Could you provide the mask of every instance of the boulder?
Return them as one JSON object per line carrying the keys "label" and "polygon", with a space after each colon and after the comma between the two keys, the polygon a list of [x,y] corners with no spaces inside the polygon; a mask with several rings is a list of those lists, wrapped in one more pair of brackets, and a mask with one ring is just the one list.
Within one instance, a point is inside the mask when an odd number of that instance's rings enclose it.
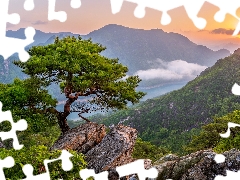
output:
{"label": "boulder", "polygon": [[74,150],[80,153],[86,154],[84,153],[86,153],[92,148],[99,144],[106,135],[106,126],[102,124],[92,123],[94,122],[89,122],[69,130],[63,135],[61,135],[51,148],[51,150],[57,150],[55,149],[61,150],[65,149],[66,150]]}
{"label": "boulder", "polygon": [[235,171],[240,170],[240,151],[235,149],[231,149],[233,150],[228,151],[222,154],[226,157],[225,162],[221,163],[216,163],[214,159],[216,154],[216,153],[211,150],[204,150],[193,153],[186,156],[180,157],[173,155],[166,157],[161,158],[160,160],[154,163],[154,167],[158,168],[159,174],[157,180],[173,179],[174,180],[214,180],[217,175],[226,175],[226,170]]}
{"label": "boulder", "polygon": [[102,142],[97,145],[91,149],[91,150],[86,153],[86,160],[88,164],[88,168],[91,169],[95,169],[96,173],[98,173],[102,171],[111,170],[118,166],[124,165],[134,161],[134,160],[131,156],[133,149],[137,136],[137,130],[130,127],[121,125],[116,125],[118,126],[113,127],[107,135],[103,138]]}
{"label": "boulder", "polygon": [[[56,149],[61,150],[74,150],[85,154],[85,159],[88,165],[87,169],[94,169],[96,173],[104,171],[109,171],[109,179],[114,180],[118,180],[119,176],[115,169],[118,166],[124,165],[134,161],[131,155],[137,138],[137,130],[128,126],[120,125],[111,128],[110,132],[106,136],[106,127],[103,125],[91,122],[90,123],[86,123],[72,129],[68,130],[65,134],[60,136],[59,138],[54,144],[51,149],[54,150]],[[150,166],[151,163],[148,159],[145,164],[146,168]],[[127,179],[129,177],[124,177],[120,180]]]}

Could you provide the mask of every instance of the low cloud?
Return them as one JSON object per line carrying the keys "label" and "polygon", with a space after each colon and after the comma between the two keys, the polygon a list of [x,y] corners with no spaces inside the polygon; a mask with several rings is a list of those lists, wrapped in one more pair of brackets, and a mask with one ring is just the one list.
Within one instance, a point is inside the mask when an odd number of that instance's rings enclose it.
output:
{"label": "low cloud", "polygon": [[38,21],[33,22],[32,25],[40,25],[47,24],[49,22],[45,21],[38,20]]}
{"label": "low cloud", "polygon": [[140,70],[135,73],[135,75],[137,75],[143,80],[152,80],[156,79],[166,81],[173,81],[192,80],[204,70],[208,67],[206,66],[202,66],[197,64],[191,63],[181,60],[175,60],[170,62],[166,62],[161,60],[158,60],[159,63],[158,68],[151,69],[145,70]]}
{"label": "low cloud", "polygon": [[215,29],[211,31],[210,32],[210,33],[215,34],[221,34],[232,35],[234,33],[234,29],[229,29],[221,28],[217,28],[219,29]]}

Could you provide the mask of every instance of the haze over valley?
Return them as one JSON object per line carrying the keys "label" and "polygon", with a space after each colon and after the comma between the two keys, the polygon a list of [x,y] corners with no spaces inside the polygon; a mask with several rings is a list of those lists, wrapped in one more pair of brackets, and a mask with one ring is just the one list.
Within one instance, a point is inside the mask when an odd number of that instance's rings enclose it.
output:
{"label": "haze over valley", "polygon": [[[215,64],[218,59],[223,58],[231,54],[229,51],[225,49],[214,51],[205,46],[195,44],[186,37],[177,33],[167,33],[160,29],[148,30],[134,29],[117,25],[111,24],[94,31],[86,35],[82,35],[83,40],[91,38],[93,42],[99,43],[108,48],[101,54],[110,58],[118,58],[120,63],[127,66],[129,70],[127,76],[133,75],[137,75],[142,79],[137,90],[138,90],[148,93],[142,100],[142,101],[162,95],[171,91],[179,89],[184,86],[188,82],[198,76],[205,69]],[[54,42],[54,40],[57,36],[61,38],[68,36],[78,36],[80,35],[69,32],[47,33],[37,30],[36,34],[34,38],[35,42],[28,47],[35,46],[43,46]],[[64,95],[60,91],[56,91],[57,88],[53,87],[49,89],[51,94],[56,98],[63,102],[65,99]],[[20,29],[17,31],[7,31],[7,36],[19,38],[24,38],[24,29]],[[79,119],[76,112],[67,117],[70,119]],[[2,74],[6,74],[9,70],[3,66]],[[62,108],[63,105],[59,104],[58,108]],[[11,79],[8,74],[8,78],[11,82]],[[86,114],[87,117],[93,114]]]}

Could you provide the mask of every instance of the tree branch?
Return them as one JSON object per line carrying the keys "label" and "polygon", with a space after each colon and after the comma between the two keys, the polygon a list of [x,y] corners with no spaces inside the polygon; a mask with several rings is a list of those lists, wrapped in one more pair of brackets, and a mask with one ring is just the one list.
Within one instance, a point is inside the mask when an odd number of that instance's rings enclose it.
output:
{"label": "tree branch", "polygon": [[91,122],[91,121],[81,115],[81,113],[79,113],[78,116],[83,119],[89,123]]}
{"label": "tree branch", "polygon": [[55,114],[59,114],[59,110],[58,112],[55,108],[52,107],[48,107],[50,108],[45,109],[44,113],[49,112]]}

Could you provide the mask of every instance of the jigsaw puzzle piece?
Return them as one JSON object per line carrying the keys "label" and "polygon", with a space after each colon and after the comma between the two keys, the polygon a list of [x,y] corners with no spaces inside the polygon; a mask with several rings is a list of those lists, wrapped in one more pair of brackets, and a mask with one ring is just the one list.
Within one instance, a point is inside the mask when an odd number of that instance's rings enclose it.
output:
{"label": "jigsaw puzzle piece", "polygon": [[226,157],[222,154],[216,154],[214,158],[214,159],[216,162],[217,163],[221,163],[225,162]]}
{"label": "jigsaw puzzle piece", "polygon": [[48,20],[50,21],[55,20],[59,20],[61,22],[65,22],[67,20],[67,16],[66,12],[62,11],[56,12],[55,10],[56,0],[48,0]]}
{"label": "jigsaw puzzle piece", "polygon": [[[168,11],[169,11],[176,8],[181,6],[183,5],[181,1],[179,1],[171,0],[167,1],[162,0],[160,1],[155,5],[157,5],[155,9],[161,11],[162,11],[162,16],[160,22],[163,25],[167,25],[171,23],[171,18],[169,14],[168,15]],[[151,0],[151,4],[150,8],[154,7],[155,2],[153,1],[155,0]]]}
{"label": "jigsaw puzzle piece", "polygon": [[25,10],[30,11],[34,9],[34,0],[25,0],[24,4],[24,8]]}
{"label": "jigsaw puzzle piece", "polygon": [[237,11],[240,7],[240,1],[238,0],[231,0],[231,2],[222,0],[206,0],[210,3],[220,8],[220,10],[215,14],[214,18],[217,22],[221,22],[220,23],[224,21],[226,17],[226,14],[229,14],[236,18],[239,22],[233,34],[233,36],[235,36],[239,34],[240,28],[240,18],[236,13]]}
{"label": "jigsaw puzzle piece", "polygon": [[81,0],[71,0],[71,4],[70,4],[72,8],[76,9],[81,7]]}
{"label": "jigsaw puzzle piece", "polygon": [[236,172],[231,171],[227,170],[227,175],[226,176],[218,175],[216,176],[214,180],[231,180],[229,179],[234,180],[239,180],[240,175],[240,171]]}
{"label": "jigsaw puzzle piece", "polygon": [[18,24],[20,22],[20,18],[19,14],[13,13],[15,14],[8,14],[8,12],[9,0],[1,0],[0,3],[0,28],[1,26],[0,31],[0,39],[6,36],[6,26],[8,22],[12,24]]}
{"label": "jigsaw puzzle piece", "polygon": [[158,172],[156,168],[151,168],[147,170],[144,167],[144,160],[142,159],[135,161],[131,163],[115,168],[118,173],[120,177],[128,176],[129,175],[133,174],[137,174],[139,179],[140,180],[145,180],[147,178],[157,178],[158,174]]}
{"label": "jigsaw puzzle piece", "polygon": [[[135,8],[134,13],[135,17],[139,18],[143,18],[145,16],[146,12],[145,7],[157,10],[162,11],[162,15],[160,23],[163,25],[166,25],[170,23],[171,22],[171,18],[168,13],[168,11],[182,5],[180,1],[175,2],[175,0],[170,0],[166,1],[160,0],[161,1],[149,0],[148,1],[144,0],[139,1],[137,0],[127,0],[130,2],[136,3],[139,5]],[[171,2],[174,1],[174,3]]]}
{"label": "jigsaw puzzle piece", "polygon": [[69,171],[73,168],[73,164],[71,160],[69,159],[74,156],[66,150],[62,150],[62,154],[60,156],[57,160],[61,160],[62,162],[62,169],[65,171]]}
{"label": "jigsaw puzzle piece", "polygon": [[17,150],[21,149],[23,146],[24,145],[20,145],[16,134],[16,131],[22,131],[26,130],[28,125],[27,124],[26,120],[22,119],[15,123],[12,118],[12,114],[11,111],[8,111],[2,112],[2,104],[0,101],[0,114],[1,112],[0,119],[0,123],[7,120],[8,121],[11,123],[11,130],[8,132],[0,132],[0,136],[2,140],[11,139],[13,139],[13,148]]}
{"label": "jigsaw puzzle piece", "polygon": [[197,28],[200,29],[204,29],[206,27],[207,21],[203,18],[198,17],[198,14],[202,7],[205,2],[205,0],[199,0],[195,1],[189,0],[182,0],[184,5],[184,7],[188,16],[192,21]]}
{"label": "jigsaw puzzle piece", "polygon": [[22,169],[26,177],[24,180],[50,180],[50,173],[48,168],[48,164],[52,162],[54,162],[60,160],[62,161],[62,169],[65,171],[70,171],[73,167],[73,165],[70,159],[73,155],[67,151],[66,150],[62,150],[62,152],[59,158],[50,160],[44,160],[44,166],[46,170],[46,173],[44,173],[37,175],[33,175],[33,169],[32,165],[28,164],[24,165]]}
{"label": "jigsaw puzzle piece", "polygon": [[79,175],[80,173],[80,177],[84,180],[87,180],[87,178],[92,177],[94,177],[94,180],[108,180],[108,172],[106,171],[96,174],[94,170],[92,169],[82,169],[84,170],[80,170]]}
{"label": "jigsaw puzzle piece", "polygon": [[231,15],[239,20],[239,18],[236,14],[237,9],[240,7],[240,1],[238,0],[232,0],[229,2],[230,1],[220,0],[206,0],[210,3],[218,7],[219,7],[220,10],[215,14],[214,19],[218,22],[223,22],[226,16],[226,14],[230,14]]}
{"label": "jigsaw puzzle piece", "polygon": [[[162,12],[161,23],[163,25],[167,25],[171,22],[171,18],[168,13],[168,11],[184,5],[185,4],[185,0],[167,0],[169,1],[161,0],[157,0],[159,1],[153,0],[124,0],[130,2],[137,4],[137,6],[134,12],[135,17],[139,18],[143,18],[145,15],[145,8],[149,8],[157,10]],[[111,0],[112,13],[114,14],[118,13],[121,9],[123,2],[123,0]]]}
{"label": "jigsaw puzzle piece", "polygon": [[228,128],[226,133],[222,134],[219,135],[224,138],[228,138],[229,137],[231,132],[230,129],[231,128],[240,127],[240,125],[235,123],[229,122],[228,123]]}
{"label": "jigsaw puzzle piece", "polygon": [[46,171],[46,173],[38,174],[40,175],[33,175],[33,170],[34,170],[32,166],[33,165],[27,164],[23,166],[22,169],[24,173],[26,176],[27,177],[23,180],[50,180],[50,176],[49,171]]}
{"label": "jigsaw puzzle piece", "polygon": [[122,7],[123,1],[125,0],[110,0],[112,13],[114,14],[119,13]]}
{"label": "jigsaw puzzle piece", "polygon": [[5,180],[5,176],[4,173],[3,168],[9,168],[13,167],[15,163],[13,158],[10,156],[6,157],[6,158],[2,160],[0,158],[0,170],[1,168],[0,175],[0,180]]}
{"label": "jigsaw puzzle piece", "polygon": [[5,37],[1,39],[0,48],[0,53],[4,58],[5,59],[9,57],[16,52],[18,52],[19,57],[22,62],[26,62],[29,58],[30,57],[28,53],[25,51],[25,47],[30,44],[34,42],[33,38],[35,34],[35,29],[31,27],[29,27],[25,29],[25,31],[26,39],[19,39],[15,38]]}
{"label": "jigsaw puzzle piece", "polygon": [[[204,2],[204,0],[198,0],[194,1],[188,0],[167,0],[169,1],[161,0],[157,0],[159,1],[153,0],[124,0],[126,1],[137,4],[137,6],[134,12],[134,15],[138,18],[143,18],[145,15],[145,8],[149,8],[163,12],[162,13],[161,24],[163,25],[167,25],[171,22],[171,18],[168,13],[168,11],[172,10],[178,7],[184,6],[187,12],[189,17],[193,20],[194,24],[200,29],[203,29],[206,25],[206,20],[202,18],[197,17],[197,15],[202,6]],[[123,2],[123,0],[111,0],[112,13],[114,14],[118,13],[121,9]]]}
{"label": "jigsaw puzzle piece", "polygon": [[33,37],[35,35],[35,31],[32,27],[31,29],[30,27],[25,30],[25,34],[27,38],[25,40],[14,38],[12,38],[6,37],[6,26],[8,22],[12,24],[18,24],[20,21],[20,16],[17,14],[8,14],[8,12],[9,0],[4,0],[0,1],[0,48],[0,54],[6,59],[16,52],[18,52],[20,60],[24,62],[25,60],[26,62],[29,58],[29,55],[25,50],[24,48],[28,45],[34,42]]}
{"label": "jigsaw puzzle piece", "polygon": [[231,90],[234,95],[238,95],[239,97],[240,93],[240,87],[236,82],[232,87],[232,89]]}

